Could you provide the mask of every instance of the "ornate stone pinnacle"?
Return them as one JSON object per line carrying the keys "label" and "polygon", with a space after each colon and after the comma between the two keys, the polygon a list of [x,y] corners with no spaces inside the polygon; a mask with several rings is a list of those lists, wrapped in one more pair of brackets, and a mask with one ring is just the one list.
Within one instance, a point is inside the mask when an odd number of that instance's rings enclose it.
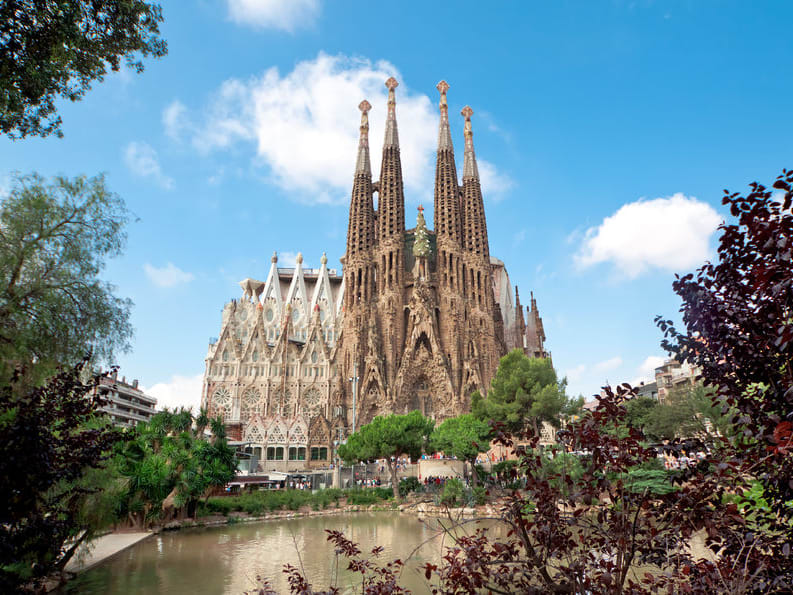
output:
{"label": "ornate stone pinnacle", "polygon": [[450,87],[448,83],[444,80],[441,80],[436,86],[436,87],[442,95],[445,95],[446,93]]}
{"label": "ornate stone pinnacle", "polygon": [[385,82],[385,86],[389,89],[389,92],[393,92],[395,88],[399,85],[398,81],[393,77],[391,77]]}
{"label": "ornate stone pinnacle", "polygon": [[466,105],[461,111],[461,115],[463,115],[464,116],[466,120],[470,121],[470,116],[474,113],[472,108],[470,106]]}
{"label": "ornate stone pinnacle", "polygon": [[278,260],[277,251],[274,251],[272,256],[271,258],[271,262],[273,263],[277,263]]}
{"label": "ornate stone pinnacle", "polygon": [[296,263],[298,264],[302,264],[303,260],[303,256],[301,251],[297,254]]}
{"label": "ornate stone pinnacle", "polygon": [[372,106],[371,105],[365,98],[359,105],[359,110],[365,114],[366,113],[370,110]]}
{"label": "ornate stone pinnacle", "polygon": [[423,205],[420,204],[417,209],[419,212],[423,212],[424,210],[424,209]]}
{"label": "ornate stone pinnacle", "polygon": [[326,265],[328,260],[325,252],[323,252],[322,256],[320,261],[322,265]]}

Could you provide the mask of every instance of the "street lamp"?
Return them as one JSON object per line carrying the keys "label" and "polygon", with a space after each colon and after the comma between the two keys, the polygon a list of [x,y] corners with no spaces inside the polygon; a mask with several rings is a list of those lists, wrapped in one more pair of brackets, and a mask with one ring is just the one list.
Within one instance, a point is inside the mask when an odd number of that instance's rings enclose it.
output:
{"label": "street lamp", "polygon": [[357,375],[357,362],[353,362],[353,376],[348,379],[352,384],[353,397],[352,426],[352,433],[354,433],[356,428],[356,411],[357,391],[359,378]]}

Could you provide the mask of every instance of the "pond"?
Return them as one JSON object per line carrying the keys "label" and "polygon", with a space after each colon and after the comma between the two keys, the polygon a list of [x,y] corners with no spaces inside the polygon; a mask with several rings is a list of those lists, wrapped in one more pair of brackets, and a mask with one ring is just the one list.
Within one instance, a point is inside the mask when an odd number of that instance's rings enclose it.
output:
{"label": "pond", "polygon": [[[379,544],[385,548],[379,559],[383,564],[396,558],[409,561],[399,583],[417,593],[426,592],[426,585],[416,569],[428,561],[436,562],[440,559],[442,547],[450,545],[450,539],[442,536],[437,519],[420,520],[412,515],[387,512],[331,515],[252,523],[241,523],[210,528],[165,532],[142,541],[100,565],[80,575],[66,586],[65,593],[123,594],[136,593],[157,594],[216,593],[238,594],[255,589],[257,576],[267,576],[278,593],[289,593],[286,578],[282,571],[284,563],[303,568],[307,577],[317,589],[327,587],[332,579],[335,567],[334,547],[326,539],[325,529],[342,531],[366,552]],[[350,573],[343,573],[338,583],[343,592],[353,592]],[[471,521],[465,530],[472,532],[482,524]],[[340,568],[346,568],[346,561],[341,561]]]}

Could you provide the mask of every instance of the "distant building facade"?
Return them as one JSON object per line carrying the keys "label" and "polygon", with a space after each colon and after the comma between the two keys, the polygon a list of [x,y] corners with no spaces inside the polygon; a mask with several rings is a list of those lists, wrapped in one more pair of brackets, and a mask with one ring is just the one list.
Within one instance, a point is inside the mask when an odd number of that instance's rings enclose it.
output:
{"label": "distant building facade", "polygon": [[447,84],[440,82],[440,117],[434,193],[434,230],[428,229],[420,206],[414,229],[406,229],[404,195],[396,116],[395,79],[386,81],[389,93],[380,180],[372,181],[368,137],[370,104],[363,100],[359,144],[352,187],[343,274],[329,268],[323,253],[320,269],[304,269],[302,254],[293,269],[278,268],[275,254],[266,281],[242,280],[242,299],[229,302],[223,310],[220,336],[209,343],[201,403],[214,415],[222,416],[232,438],[247,442],[264,470],[281,471],[327,465],[336,442],[377,415],[418,410],[438,421],[468,411],[473,390],[487,391],[500,359],[510,349],[519,348],[532,357],[547,357],[544,331],[533,295],[525,317],[516,287],[514,297],[504,263],[490,255],[483,199],[473,143],[470,108],[465,107],[465,148],[461,184],[458,179],[448,119]]}
{"label": "distant building facade", "polygon": [[116,370],[109,376],[100,377],[99,385],[93,389],[107,401],[100,409],[109,416],[115,425],[123,427],[133,427],[140,423],[148,422],[156,412],[156,399],[146,394],[139,388],[138,380],[133,380],[131,384],[126,383],[126,378],[118,379]]}

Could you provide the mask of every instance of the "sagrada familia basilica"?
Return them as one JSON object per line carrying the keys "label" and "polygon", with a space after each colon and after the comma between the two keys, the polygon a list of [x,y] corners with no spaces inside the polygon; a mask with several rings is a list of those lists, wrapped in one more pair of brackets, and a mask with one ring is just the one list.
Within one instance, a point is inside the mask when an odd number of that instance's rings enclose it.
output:
{"label": "sagrada familia basilica", "polygon": [[267,471],[327,466],[335,443],[377,415],[421,410],[423,414],[441,420],[468,411],[472,391],[486,392],[501,357],[509,350],[520,347],[529,357],[547,357],[543,327],[533,295],[525,317],[516,287],[514,298],[504,263],[490,255],[486,219],[474,147],[470,106],[461,110],[465,121],[462,184],[458,178],[449,123],[446,81],[439,82],[440,112],[434,194],[434,230],[428,230],[420,205],[415,228],[406,230],[404,193],[396,113],[396,79],[387,80],[388,107],[379,181],[372,180],[368,136],[370,103],[361,101],[360,137],[351,194],[346,252],[342,259],[343,273],[328,268],[324,253],[319,270],[304,268],[302,255],[298,255],[295,268],[279,268],[275,253],[265,282],[249,278],[241,281],[242,297],[224,306],[220,336],[209,344],[201,403],[213,416],[222,415],[231,437],[246,442]]}

